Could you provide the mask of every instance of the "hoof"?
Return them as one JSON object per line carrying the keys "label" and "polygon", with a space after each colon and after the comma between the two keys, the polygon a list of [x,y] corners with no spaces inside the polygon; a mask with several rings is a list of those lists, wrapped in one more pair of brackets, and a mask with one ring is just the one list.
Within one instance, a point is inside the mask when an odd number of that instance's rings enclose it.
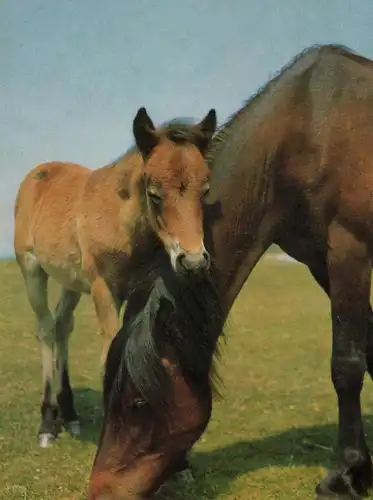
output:
{"label": "hoof", "polygon": [[73,436],[79,436],[80,434],[80,422],[77,420],[73,420],[75,421],[71,421],[66,424],[66,429],[69,434]]}
{"label": "hoof", "polygon": [[186,469],[182,471],[181,471],[176,474],[178,480],[182,482],[182,483],[186,485],[190,485],[195,483],[195,479],[191,469]]}
{"label": "hoof", "polygon": [[316,500],[336,499],[341,500],[362,500],[362,496],[355,490],[351,483],[351,478],[347,474],[343,474],[338,472],[334,472],[328,474],[326,478],[316,487]]}
{"label": "hoof", "polygon": [[42,433],[40,434],[39,435],[39,444],[41,448],[46,448],[52,445],[52,444],[55,440],[56,439],[54,435],[50,433]]}

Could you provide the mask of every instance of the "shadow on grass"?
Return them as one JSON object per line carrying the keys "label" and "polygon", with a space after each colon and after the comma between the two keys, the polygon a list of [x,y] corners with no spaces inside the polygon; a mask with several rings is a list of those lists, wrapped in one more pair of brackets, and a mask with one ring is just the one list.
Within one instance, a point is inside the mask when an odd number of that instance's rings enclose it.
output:
{"label": "shadow on grass", "polygon": [[103,417],[103,409],[102,392],[89,388],[78,387],[73,389],[75,406],[78,413],[81,425],[81,432],[77,439],[83,442],[88,442],[96,444],[98,443]]}
{"label": "shadow on grass", "polygon": [[[175,495],[171,498],[202,498],[206,500],[212,500],[229,491],[233,481],[237,478],[255,470],[271,467],[312,466],[322,466],[328,469],[335,467],[336,461],[334,450],[337,434],[337,428],[335,424],[316,427],[294,428],[253,441],[241,441],[207,452],[191,452],[190,461],[196,481],[193,485],[186,485],[179,481],[173,480],[160,498],[168,499],[171,492]],[[365,416],[366,428],[369,434],[373,434],[373,416]],[[302,477],[299,477],[299,483],[302,484]]]}
{"label": "shadow on grass", "polygon": [[[333,468],[336,464],[334,451],[337,435],[337,426],[332,424],[322,426],[294,428],[253,441],[239,441],[208,452],[200,451],[191,453],[190,460],[196,482],[192,485],[186,485],[179,481],[172,480],[167,487],[164,495],[159,495],[160,499],[169,499],[171,493],[173,499],[203,498],[205,500],[213,500],[225,493],[229,492],[232,482],[239,477],[256,470],[272,467],[311,466],[321,466],[327,469]],[[81,435],[76,438],[83,442],[98,443],[102,422],[103,413],[102,402],[102,392],[87,388],[74,388],[75,403],[81,422]],[[364,415],[365,426],[368,436],[373,434],[373,415]],[[298,481],[302,484],[302,476]]]}

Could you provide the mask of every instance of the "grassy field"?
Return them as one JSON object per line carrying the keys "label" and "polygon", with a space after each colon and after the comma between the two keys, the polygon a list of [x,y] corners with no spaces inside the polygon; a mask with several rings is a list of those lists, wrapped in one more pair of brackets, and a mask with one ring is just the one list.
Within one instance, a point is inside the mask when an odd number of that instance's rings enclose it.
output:
{"label": "grassy field", "polygon": [[[257,267],[234,305],[227,331],[227,342],[220,371],[225,384],[224,399],[215,405],[212,420],[207,431],[192,453],[191,461],[196,471],[197,483],[191,488],[185,488],[179,495],[185,500],[284,499],[314,499],[314,486],[332,462],[336,431],[336,399],[329,376],[329,364],[331,340],[328,301],[302,266],[265,259]],[[101,404],[100,380],[98,367],[100,347],[96,321],[89,296],[83,299],[77,310],[76,327],[71,344],[71,370],[77,405],[83,421],[81,437],[76,440],[63,433],[52,449],[40,449],[36,439],[39,418],[41,363],[38,345],[34,335],[34,321],[15,262],[1,262],[0,267],[0,370],[1,380],[0,403],[0,500],[82,500],[95,449],[100,426]],[[373,437],[373,387],[367,377],[363,398],[368,433]],[[56,286],[52,291],[52,301],[56,298]]]}

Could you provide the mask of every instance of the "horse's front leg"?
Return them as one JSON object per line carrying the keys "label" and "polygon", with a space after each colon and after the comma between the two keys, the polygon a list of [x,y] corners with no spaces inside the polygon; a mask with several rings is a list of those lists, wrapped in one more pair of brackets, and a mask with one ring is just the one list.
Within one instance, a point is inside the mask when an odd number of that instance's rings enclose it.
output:
{"label": "horse's front leg", "polygon": [[330,229],[329,236],[328,267],[330,283],[330,291],[333,331],[333,338],[331,367],[332,379],[338,399],[339,421],[338,436],[340,467],[338,471],[330,473],[316,488],[318,498],[330,497],[348,499],[360,498],[372,485],[372,463],[368,447],[365,440],[362,420],[360,396],[366,369],[367,334],[370,305],[371,258],[366,244],[357,238],[339,224],[333,224]]}
{"label": "horse's front leg", "polygon": [[104,373],[104,368],[108,351],[112,340],[118,329],[118,323],[120,308],[119,302],[113,295],[104,279],[99,276],[93,282],[91,288],[91,293],[93,300],[97,317],[100,325],[100,332],[102,336],[102,348],[100,364],[102,373]]}

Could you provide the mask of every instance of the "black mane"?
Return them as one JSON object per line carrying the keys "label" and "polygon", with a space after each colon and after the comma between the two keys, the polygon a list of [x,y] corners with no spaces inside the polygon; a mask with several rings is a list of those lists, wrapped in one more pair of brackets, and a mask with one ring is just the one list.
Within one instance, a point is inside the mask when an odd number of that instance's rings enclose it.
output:
{"label": "black mane", "polygon": [[197,145],[200,137],[197,133],[194,127],[195,123],[192,120],[184,118],[184,119],[177,118],[167,122],[161,125],[159,129],[160,133],[165,136],[170,140],[178,144],[181,144],[189,142],[195,145]]}
{"label": "black mane", "polygon": [[183,281],[176,277],[172,271],[161,266],[153,270],[151,287],[146,289],[140,287],[129,296],[122,326],[113,341],[107,357],[104,384],[104,409],[109,410],[113,419],[120,418],[123,410],[123,395],[129,379],[147,403],[154,409],[162,406],[167,407],[171,397],[171,380],[161,361],[162,352],[167,344],[175,352],[184,376],[200,392],[212,390],[218,395],[218,378],[214,368],[214,357],[219,356],[218,339],[223,333],[223,325],[224,321],[217,294],[217,286],[211,273],[198,280],[190,279]]}

